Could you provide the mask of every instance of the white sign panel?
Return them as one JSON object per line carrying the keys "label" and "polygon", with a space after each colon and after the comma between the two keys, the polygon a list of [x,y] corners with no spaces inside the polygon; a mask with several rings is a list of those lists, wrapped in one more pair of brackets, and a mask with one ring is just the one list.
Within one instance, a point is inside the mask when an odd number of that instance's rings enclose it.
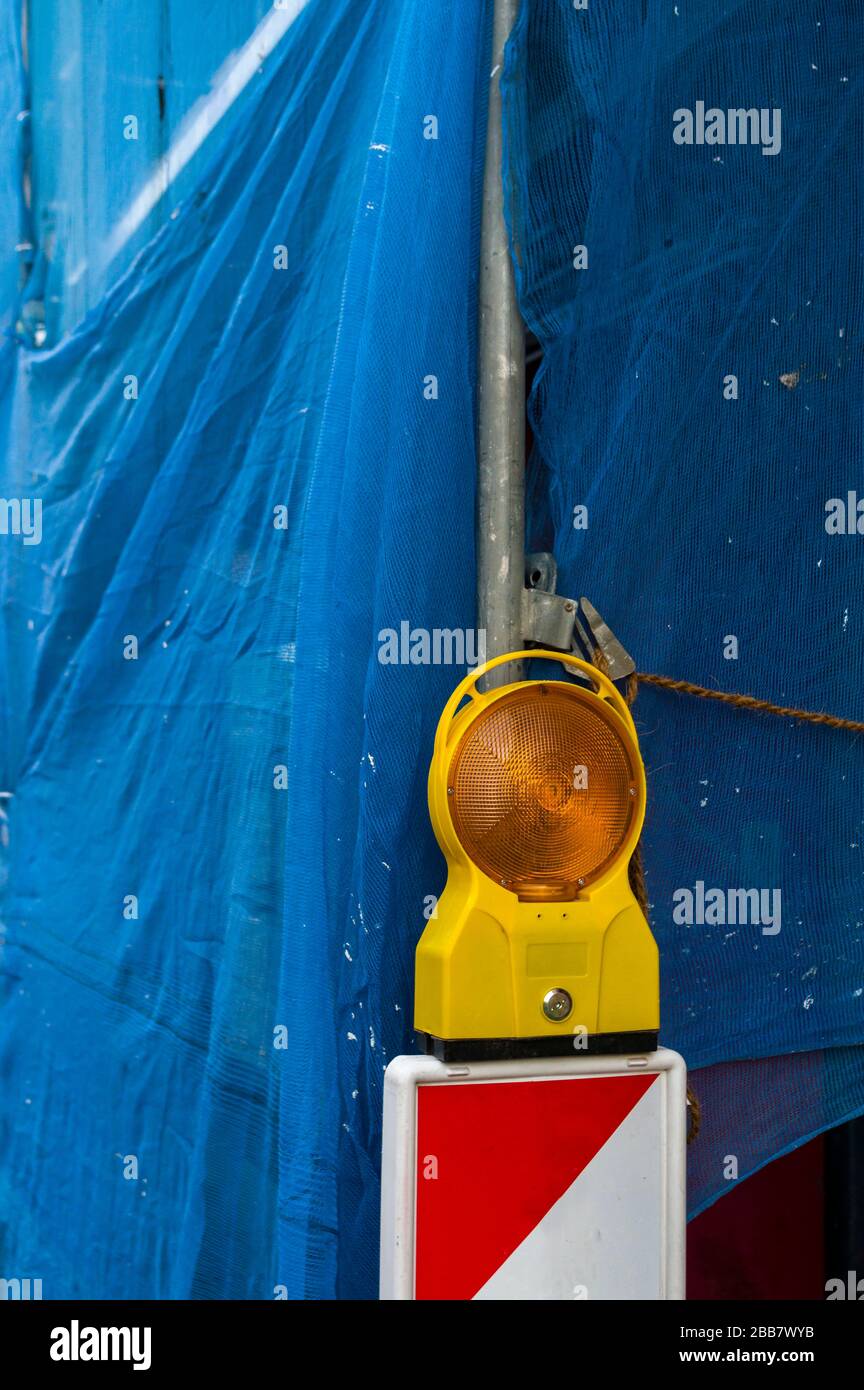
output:
{"label": "white sign panel", "polygon": [[382,1185],[381,1297],[387,1299],[580,1300],[677,1299],[684,1298],[686,1071],[679,1055],[663,1049],[650,1054],[456,1064],[415,1056],[395,1058],[386,1072]]}

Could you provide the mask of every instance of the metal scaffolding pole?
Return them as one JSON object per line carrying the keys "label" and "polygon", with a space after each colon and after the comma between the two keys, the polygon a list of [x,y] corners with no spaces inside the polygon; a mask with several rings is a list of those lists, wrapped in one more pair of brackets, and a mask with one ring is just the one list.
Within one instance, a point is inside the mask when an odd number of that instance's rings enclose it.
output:
{"label": "metal scaffolding pole", "polygon": [[[522,648],[522,597],[525,562],[525,375],[524,330],[517,303],[503,207],[502,156],[502,105],[500,87],[504,47],[516,18],[519,0],[494,0],[491,74],[483,194],[479,291],[477,581],[479,629],[486,631],[486,653],[489,658]],[[507,664],[487,677],[490,687],[518,678],[520,673]]]}

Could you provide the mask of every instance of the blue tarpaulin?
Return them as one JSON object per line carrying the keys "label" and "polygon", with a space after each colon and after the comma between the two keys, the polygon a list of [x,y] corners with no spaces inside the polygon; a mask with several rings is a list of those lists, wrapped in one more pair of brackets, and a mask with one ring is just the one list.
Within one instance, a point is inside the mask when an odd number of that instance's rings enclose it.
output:
{"label": "blue tarpaulin", "polygon": [[[135,48],[153,7],[106,0],[98,14],[76,6],[82,84],[96,109],[114,69],[85,70],[116,18],[128,93],[88,135],[93,245],[56,137],[68,109],[50,85],[70,79],[37,3],[25,52],[16,5],[4,6],[0,49],[3,339],[0,355],[0,494],[40,508],[40,532],[0,534],[3,920],[0,986],[0,1276],[42,1278],[44,1298],[375,1297],[382,1076],[388,1059],[415,1048],[411,1027],[413,950],[444,869],[428,823],[424,787],[437,714],[462,670],[379,661],[382,630],[473,627],[477,265],[489,46],[488,5],[460,0],[325,0],[247,8],[248,35],[219,3],[213,92],[255,29],[282,13],[282,30],[172,185],[170,155],[211,93],[198,58],[188,92],[170,74],[171,29]],[[530,543],[556,549],[562,593],[587,593],[645,669],[862,719],[862,616],[855,584],[860,537],[825,532],[825,502],[858,486],[861,260],[857,248],[862,22],[849,2],[824,15],[779,4],[573,6],[566,0],[525,0],[505,72],[509,212],[523,313],[545,350],[531,405]],[[662,1035],[696,1070],[704,1130],[690,1152],[693,1210],[724,1192],[723,1156],[738,1154],[742,1174],[864,1106],[864,989],[860,739],[645,689],[635,708],[650,780],[645,863],[664,976]],[[719,107],[782,108],[782,150],[675,144],[672,113],[703,98]],[[782,891],[782,930],[673,922],[674,893],[697,885]],[[123,134],[140,90],[141,147]],[[134,201],[157,177],[166,183],[148,212]],[[162,100],[178,129],[152,133]]]}

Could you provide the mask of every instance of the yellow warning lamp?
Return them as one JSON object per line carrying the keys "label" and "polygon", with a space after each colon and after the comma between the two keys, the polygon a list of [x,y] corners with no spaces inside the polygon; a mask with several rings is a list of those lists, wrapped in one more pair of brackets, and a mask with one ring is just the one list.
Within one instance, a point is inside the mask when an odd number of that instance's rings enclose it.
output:
{"label": "yellow warning lamp", "polygon": [[[567,653],[533,650],[499,656],[473,671],[453,692],[438,723],[429,778],[429,804],[433,828],[448,865],[447,885],[416,947],[415,1029],[426,1035],[427,1050],[445,1061],[501,1057],[654,1050],[659,1022],[659,969],[656,942],[629,885],[628,866],[640,836],[645,810],[645,777],[631,712],[611,681],[593,666]],[[502,663],[539,657],[575,667],[584,683],[527,679],[482,693],[476,683]]]}

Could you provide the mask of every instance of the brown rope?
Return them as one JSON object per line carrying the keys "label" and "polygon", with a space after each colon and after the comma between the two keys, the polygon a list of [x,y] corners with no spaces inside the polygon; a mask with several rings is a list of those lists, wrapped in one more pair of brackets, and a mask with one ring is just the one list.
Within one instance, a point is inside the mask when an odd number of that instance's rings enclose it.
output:
{"label": "brown rope", "polygon": [[693,1087],[688,1084],[686,1095],[687,1104],[689,1111],[689,1121],[686,1141],[688,1145],[695,1140],[701,1127],[701,1107]]}
{"label": "brown rope", "polygon": [[820,725],[857,732],[864,732],[864,722],[842,718],[830,714],[814,712],[792,707],[785,707],[751,696],[720,691],[664,676],[639,672],[631,676],[628,682],[628,703],[632,704],[629,688],[635,683],[637,687],[639,683],[650,684],[682,694],[717,700],[738,707]]}

